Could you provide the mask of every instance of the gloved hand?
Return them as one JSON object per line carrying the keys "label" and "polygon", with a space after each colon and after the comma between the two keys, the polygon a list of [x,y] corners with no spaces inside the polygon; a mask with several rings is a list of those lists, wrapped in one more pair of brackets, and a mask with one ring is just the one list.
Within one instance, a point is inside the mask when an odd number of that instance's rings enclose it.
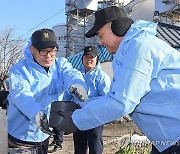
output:
{"label": "gloved hand", "polygon": [[57,128],[58,131],[60,131],[64,132],[65,136],[66,135],[73,133],[78,130],[78,129],[73,122],[71,117],[73,112],[71,111],[59,111],[58,114],[59,115],[64,117],[62,121]]}
{"label": "gloved hand", "polygon": [[55,133],[49,129],[48,125],[48,121],[46,115],[45,116],[44,112],[40,111],[36,114],[35,119],[36,123],[40,130],[45,133],[51,135],[55,135]]}
{"label": "gloved hand", "polygon": [[69,91],[75,95],[79,100],[83,102],[87,99],[87,95],[86,91],[83,86],[82,86],[79,84],[73,84],[69,89]]}

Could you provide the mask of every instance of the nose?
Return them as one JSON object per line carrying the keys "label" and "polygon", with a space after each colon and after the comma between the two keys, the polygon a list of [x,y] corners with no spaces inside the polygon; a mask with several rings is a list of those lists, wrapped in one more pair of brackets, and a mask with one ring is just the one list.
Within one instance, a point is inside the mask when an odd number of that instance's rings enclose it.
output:
{"label": "nose", "polygon": [[52,57],[49,51],[46,56],[47,57]]}

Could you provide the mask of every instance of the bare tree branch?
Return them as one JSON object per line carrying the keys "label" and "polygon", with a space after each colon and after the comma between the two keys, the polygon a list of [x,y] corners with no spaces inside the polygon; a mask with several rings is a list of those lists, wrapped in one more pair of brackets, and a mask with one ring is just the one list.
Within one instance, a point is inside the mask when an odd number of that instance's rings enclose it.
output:
{"label": "bare tree branch", "polygon": [[4,82],[8,77],[8,73],[11,66],[23,58],[23,53],[22,51],[24,50],[25,40],[18,38],[14,38],[13,34],[15,30],[13,29],[15,28],[7,28],[3,30],[0,30],[0,91],[3,87],[3,89],[6,89]]}

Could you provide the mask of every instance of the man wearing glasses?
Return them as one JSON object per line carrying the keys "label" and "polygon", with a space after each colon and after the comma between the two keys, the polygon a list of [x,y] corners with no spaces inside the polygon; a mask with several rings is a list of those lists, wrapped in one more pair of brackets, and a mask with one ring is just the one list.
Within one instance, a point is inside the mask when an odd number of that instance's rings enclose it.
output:
{"label": "man wearing glasses", "polygon": [[48,149],[49,135],[53,135],[53,133],[48,126],[48,122],[50,111],[52,101],[62,101],[64,92],[67,92],[74,97],[76,101],[83,101],[87,98],[86,89],[86,85],[84,81],[83,77],[81,73],[75,69],[73,69],[71,64],[67,62],[66,58],[55,58],[58,51],[58,46],[56,42],[56,38],[55,34],[52,30],[48,29],[41,29],[34,32],[24,52],[24,59],[19,62],[10,68],[9,75],[10,82],[9,87],[9,94],[8,98],[9,104],[7,115],[8,115],[8,140],[10,148],[17,148],[20,150],[19,152],[23,153],[25,149],[31,150],[31,153],[46,154]]}

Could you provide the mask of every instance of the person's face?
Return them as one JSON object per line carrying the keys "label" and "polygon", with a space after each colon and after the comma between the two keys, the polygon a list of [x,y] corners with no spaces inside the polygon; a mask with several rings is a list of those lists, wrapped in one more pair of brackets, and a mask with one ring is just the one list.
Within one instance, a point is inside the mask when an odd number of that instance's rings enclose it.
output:
{"label": "person's face", "polygon": [[114,34],[111,29],[111,23],[108,23],[104,25],[97,33],[99,37],[99,44],[102,45],[106,46],[108,51],[109,51],[110,54],[115,54],[120,43],[123,37],[119,37]]}
{"label": "person's face", "polygon": [[89,71],[92,69],[96,66],[97,58],[97,56],[93,58],[94,57],[90,55],[87,55],[83,56],[83,64],[87,73]]}
{"label": "person's face", "polygon": [[33,46],[30,47],[31,52],[33,55],[35,60],[43,67],[48,67],[52,66],[52,65],[54,61],[56,56],[57,50],[56,48],[50,48],[52,47],[44,49],[39,51]]}

